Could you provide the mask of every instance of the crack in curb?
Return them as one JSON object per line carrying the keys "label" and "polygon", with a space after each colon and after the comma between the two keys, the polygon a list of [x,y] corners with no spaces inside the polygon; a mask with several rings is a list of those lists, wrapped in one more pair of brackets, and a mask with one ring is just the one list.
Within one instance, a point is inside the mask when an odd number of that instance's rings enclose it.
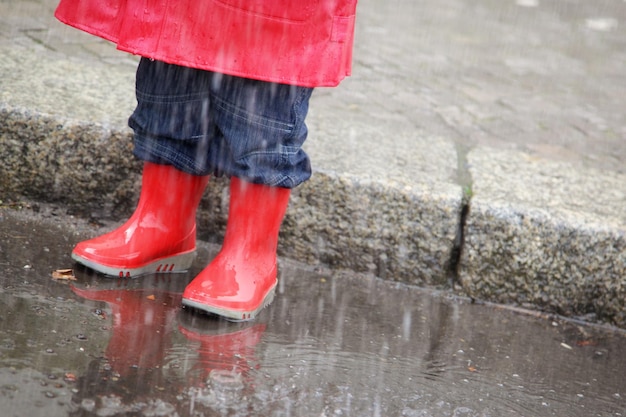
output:
{"label": "crack in curb", "polygon": [[468,146],[455,141],[457,160],[456,182],[462,187],[462,203],[459,215],[457,230],[449,260],[447,277],[450,288],[454,289],[457,285],[461,285],[460,278],[460,264],[465,242],[467,218],[470,212],[473,193],[472,187],[473,181],[469,167],[467,156],[471,148]]}

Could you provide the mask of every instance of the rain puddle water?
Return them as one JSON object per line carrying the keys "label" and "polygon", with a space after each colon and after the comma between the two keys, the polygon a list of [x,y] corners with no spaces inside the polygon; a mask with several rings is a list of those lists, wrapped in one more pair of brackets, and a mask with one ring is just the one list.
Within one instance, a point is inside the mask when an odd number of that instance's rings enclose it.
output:
{"label": "rain puddle water", "polygon": [[[80,235],[67,219],[40,222],[0,210],[0,405],[3,416],[298,416],[626,416],[626,338],[623,332],[515,313],[503,308],[475,305],[441,294],[343,272],[316,270],[286,261],[282,261],[279,292],[273,304],[252,323],[229,323],[179,308],[182,289],[196,271],[172,276],[148,276],[130,281],[103,278],[76,267],[77,282],[52,281],[51,270],[72,265],[67,255]],[[200,268],[215,248],[203,246],[196,267]]]}

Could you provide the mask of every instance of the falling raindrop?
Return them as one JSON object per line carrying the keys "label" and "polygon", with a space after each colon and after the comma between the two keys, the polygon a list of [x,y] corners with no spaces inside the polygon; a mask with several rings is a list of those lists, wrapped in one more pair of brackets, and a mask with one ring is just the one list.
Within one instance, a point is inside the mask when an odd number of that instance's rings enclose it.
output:
{"label": "falling raindrop", "polygon": [[617,28],[618,27],[618,23],[617,19],[613,18],[590,18],[585,20],[585,24],[588,29],[600,32],[608,32]]}
{"label": "falling raindrop", "polygon": [[516,0],[516,4],[519,6],[524,7],[538,7],[539,5],[539,0]]}
{"label": "falling raindrop", "polygon": [[96,405],[96,401],[90,398],[86,398],[81,401],[81,408],[85,410],[86,411],[91,412],[95,409]]}

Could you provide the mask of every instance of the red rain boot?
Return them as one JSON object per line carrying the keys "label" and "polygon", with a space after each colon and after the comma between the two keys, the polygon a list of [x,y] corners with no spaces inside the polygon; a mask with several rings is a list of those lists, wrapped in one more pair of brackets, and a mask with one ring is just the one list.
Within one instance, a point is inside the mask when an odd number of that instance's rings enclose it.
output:
{"label": "red rain boot", "polygon": [[261,309],[273,300],[277,278],[277,258],[276,254],[279,229],[289,201],[290,189],[248,183],[237,178],[231,178],[229,213],[223,247],[216,257],[186,288],[183,294],[183,304],[209,313],[216,314],[235,321],[252,320]]}
{"label": "red rain boot", "polygon": [[171,166],[145,162],[142,177],[142,187],[138,205],[134,213],[127,222],[110,233],[78,243],[72,252],[72,258],[78,262],[103,274],[122,277],[133,277],[148,273],[182,272],[190,267],[195,257],[196,239],[196,210],[208,181],[209,176],[195,176],[182,172]]}

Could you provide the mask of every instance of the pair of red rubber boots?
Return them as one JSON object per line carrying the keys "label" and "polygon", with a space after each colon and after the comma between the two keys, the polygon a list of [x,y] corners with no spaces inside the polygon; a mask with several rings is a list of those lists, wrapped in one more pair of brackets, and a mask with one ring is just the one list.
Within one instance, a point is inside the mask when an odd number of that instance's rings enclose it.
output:
{"label": "pair of red rubber boots", "polygon": [[[224,241],[220,252],[200,274],[192,280],[184,290],[182,304],[236,321],[251,320],[273,300],[277,279],[277,247],[279,230],[288,204],[290,189],[254,184],[233,177],[231,181],[229,213]],[[209,177],[189,175],[170,166],[144,162],[141,193],[136,210],[126,223],[109,233],[77,244],[72,253],[72,259],[102,274],[128,278],[150,273],[169,273],[186,271],[194,261],[196,249],[196,212]]]}

